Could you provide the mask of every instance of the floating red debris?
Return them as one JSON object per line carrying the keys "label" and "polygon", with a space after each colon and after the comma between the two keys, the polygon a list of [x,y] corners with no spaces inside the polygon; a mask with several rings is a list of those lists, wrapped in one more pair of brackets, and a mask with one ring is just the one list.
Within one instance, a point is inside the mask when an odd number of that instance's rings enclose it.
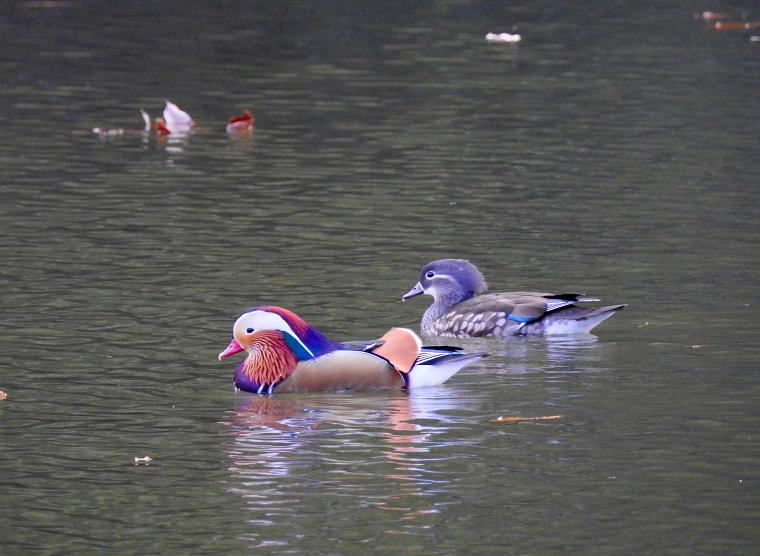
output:
{"label": "floating red debris", "polygon": [[229,133],[252,133],[255,124],[255,120],[249,110],[245,110],[242,114],[232,117],[226,127],[226,131]]}
{"label": "floating red debris", "polygon": [[705,30],[713,30],[717,31],[728,30],[745,30],[760,27],[760,22],[723,22],[719,21],[715,23],[704,27]]}

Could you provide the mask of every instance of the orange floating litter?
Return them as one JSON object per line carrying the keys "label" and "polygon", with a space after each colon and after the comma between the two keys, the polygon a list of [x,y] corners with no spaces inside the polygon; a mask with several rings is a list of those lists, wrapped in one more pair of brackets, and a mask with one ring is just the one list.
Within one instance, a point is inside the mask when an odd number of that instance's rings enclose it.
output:
{"label": "orange floating litter", "polygon": [[560,418],[560,415],[556,415],[552,416],[529,417],[513,416],[502,416],[496,419],[489,420],[491,422],[511,422],[532,421],[555,420]]}
{"label": "orange floating litter", "polygon": [[704,30],[714,30],[718,31],[725,30],[742,30],[755,28],[760,27],[760,22],[734,22],[728,23],[719,21],[714,24],[704,26]]}

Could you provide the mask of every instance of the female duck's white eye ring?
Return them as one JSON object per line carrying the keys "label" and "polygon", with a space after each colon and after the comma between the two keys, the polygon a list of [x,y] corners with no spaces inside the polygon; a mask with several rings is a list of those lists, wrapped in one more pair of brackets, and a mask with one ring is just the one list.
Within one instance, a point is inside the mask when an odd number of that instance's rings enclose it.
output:
{"label": "female duck's white eye ring", "polygon": [[435,276],[435,272],[431,270],[426,273],[425,276],[427,279],[431,279]]}

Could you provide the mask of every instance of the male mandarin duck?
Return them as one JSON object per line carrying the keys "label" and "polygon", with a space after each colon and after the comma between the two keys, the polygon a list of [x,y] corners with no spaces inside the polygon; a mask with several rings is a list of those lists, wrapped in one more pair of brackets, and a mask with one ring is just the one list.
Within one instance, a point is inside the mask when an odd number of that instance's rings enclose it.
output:
{"label": "male mandarin duck", "polygon": [[441,384],[465,366],[484,357],[482,353],[463,353],[457,348],[423,348],[420,338],[410,330],[402,328],[392,328],[379,341],[338,343],[330,340],[293,312],[276,306],[261,306],[249,309],[238,318],[233,327],[233,338],[228,347],[219,354],[219,360],[244,350],[249,355],[238,364],[234,374],[234,384],[241,390],[263,394],[278,392],[329,391],[415,388]]}
{"label": "male mandarin duck", "polygon": [[481,272],[469,261],[461,259],[443,259],[430,262],[422,268],[418,283],[408,292],[402,296],[403,300],[422,294],[431,295],[434,300],[422,316],[421,331],[426,334],[455,337],[493,336],[503,338],[517,336],[585,333],[627,305],[615,305],[599,308],[582,307],[575,303],[599,300],[577,294],[558,294],[531,292],[508,292],[477,295],[487,290],[487,284]]}

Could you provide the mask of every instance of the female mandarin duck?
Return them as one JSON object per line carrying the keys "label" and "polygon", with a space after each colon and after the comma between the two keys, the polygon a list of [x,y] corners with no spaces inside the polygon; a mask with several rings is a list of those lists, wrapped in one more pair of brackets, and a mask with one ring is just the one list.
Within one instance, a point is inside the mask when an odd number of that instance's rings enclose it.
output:
{"label": "female mandarin duck", "polygon": [[234,376],[235,386],[240,389],[261,394],[278,392],[327,391],[416,388],[441,384],[466,365],[483,357],[481,353],[466,354],[455,348],[423,348],[420,338],[409,329],[392,328],[379,341],[372,342],[337,343],[328,339],[293,312],[279,307],[263,306],[253,308],[243,313],[233,325],[233,339],[227,348],[219,354],[219,360],[245,350],[249,355],[237,365]]}
{"label": "female mandarin duck", "polygon": [[475,295],[488,289],[482,273],[466,259],[443,259],[430,262],[422,268],[419,281],[411,290],[402,296],[403,300],[422,294],[432,295],[434,301],[422,316],[421,329],[424,334],[458,337],[495,336],[501,338],[514,336],[586,333],[626,305],[616,305],[599,308],[578,307],[577,302],[598,301],[594,298],[584,297],[579,294],[558,294],[531,292],[510,292]]}

